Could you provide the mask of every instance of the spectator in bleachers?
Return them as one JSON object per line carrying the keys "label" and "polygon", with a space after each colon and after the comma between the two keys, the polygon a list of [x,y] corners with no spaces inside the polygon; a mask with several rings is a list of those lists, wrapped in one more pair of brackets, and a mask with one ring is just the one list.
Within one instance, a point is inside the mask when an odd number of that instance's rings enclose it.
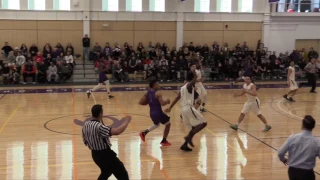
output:
{"label": "spectator in bleachers", "polygon": [[58,44],[54,47],[57,48],[59,51],[59,55],[60,53],[60,52],[65,53],[63,46],[59,43],[56,43]]}
{"label": "spectator in bleachers", "polygon": [[64,82],[70,78],[72,74],[72,68],[65,62],[67,61],[63,61],[62,65],[59,66],[58,72],[61,82]]}
{"label": "spectator in bleachers", "polygon": [[42,52],[38,52],[36,56],[34,57],[34,61],[37,65],[41,62],[44,62],[44,59],[41,53]]}
{"label": "spectator in bleachers", "polygon": [[168,80],[169,67],[168,66],[166,62],[164,61],[163,61],[159,64],[161,64],[160,67],[160,77],[161,81],[165,81]]}
{"label": "spectator in bleachers", "polygon": [[131,57],[130,61],[129,59],[129,63],[130,71],[131,73],[135,71],[137,69],[135,69],[137,65],[137,61],[135,57]]}
{"label": "spectator in bleachers", "polygon": [[27,77],[32,77],[32,81],[35,85],[36,81],[36,68],[31,62],[27,62],[23,69],[23,77],[24,83],[25,85],[27,81]]}
{"label": "spectator in bleachers", "polygon": [[51,58],[51,54],[47,54],[47,56],[44,60],[45,62],[44,65],[45,63],[48,67],[51,63],[52,62],[54,61],[52,57]]}
{"label": "spectator in bleachers", "polygon": [[161,45],[158,41],[155,46],[155,49],[160,49],[161,47]]}
{"label": "spectator in bleachers", "polygon": [[[65,53],[63,52],[62,52],[60,48],[54,47],[51,53],[50,54],[53,59],[56,59],[61,53]],[[43,57],[48,57],[46,56],[45,56]]]}
{"label": "spectator in bleachers", "polygon": [[34,61],[34,60],[31,54],[29,52],[26,57],[26,62],[30,62],[29,61],[33,63]]}
{"label": "spectator in bleachers", "polygon": [[37,82],[41,84],[46,83],[47,77],[47,68],[48,70],[47,66],[48,67],[44,62],[40,62],[37,69],[38,73],[37,74]]}
{"label": "spectator in bleachers", "polygon": [[15,47],[14,50],[14,56],[17,57],[19,52],[20,51],[18,47]]}
{"label": "spectator in bleachers", "polygon": [[28,49],[26,45],[24,44],[22,44],[20,48],[20,51],[22,55],[26,57],[28,53]]}
{"label": "spectator in bleachers", "polygon": [[213,51],[214,51],[218,52],[220,49],[220,48],[219,44],[215,41],[214,40],[212,47]]}
{"label": "spectator in bleachers", "polygon": [[2,76],[4,85],[5,84],[8,84],[9,82],[10,72],[10,68],[7,63],[4,63],[4,65],[5,66],[1,67]]}
{"label": "spectator in bleachers", "polygon": [[305,50],[305,48],[302,48],[300,52],[300,55],[302,59],[304,62],[308,62],[309,61],[308,56],[308,54]]}
{"label": "spectator in bleachers", "polygon": [[166,43],[163,43],[162,47],[161,48],[161,49],[163,53],[162,55],[166,55],[169,51],[169,50]]}
{"label": "spectator in bleachers", "polygon": [[156,58],[157,56],[156,52],[154,47],[153,46],[150,52],[149,50],[149,55],[150,59]]}
{"label": "spectator in bleachers", "polygon": [[249,48],[246,41],[244,41],[242,47],[241,47],[243,51],[245,51],[249,49]]}
{"label": "spectator in bleachers", "polygon": [[20,82],[20,71],[19,73],[15,67],[13,68],[12,68],[10,76],[10,83],[15,84],[19,84]]}
{"label": "spectator in bleachers", "polygon": [[55,64],[56,63],[51,62],[47,72],[47,82],[50,83],[51,83],[54,78],[54,82],[58,82],[58,77],[59,79],[57,67]]}
{"label": "spectator in bleachers", "polygon": [[146,70],[148,66],[152,63],[151,59],[148,57],[146,57],[143,61],[144,66],[144,70]]}
{"label": "spectator in bleachers", "polygon": [[124,61],[124,63],[122,67],[123,81],[128,82],[129,80],[129,67],[127,61]]}
{"label": "spectator in bleachers", "polygon": [[86,33],[82,40],[83,49],[83,53],[84,59],[85,60],[89,61],[90,59],[89,60],[90,56],[90,39]]}
{"label": "spectator in bleachers", "polygon": [[171,61],[170,68],[169,66],[170,72],[170,80],[177,80],[177,68],[178,68],[176,64],[176,61]]}
{"label": "spectator in bleachers", "polygon": [[37,52],[39,52],[38,47],[34,44],[33,43],[29,49],[29,52],[32,56],[33,57],[37,55]]}
{"label": "spectator in bleachers", "polygon": [[168,60],[165,59],[165,56],[162,56],[160,62],[159,62],[162,66],[164,64],[168,66],[169,65]]}
{"label": "spectator in bleachers", "polygon": [[144,47],[142,43],[140,42],[139,41],[137,48],[137,52],[143,53],[142,52],[144,49]]}
{"label": "spectator in bleachers", "polygon": [[290,55],[290,59],[296,63],[294,64],[298,64],[300,59],[300,54],[296,51],[298,50],[293,50],[291,54]]}
{"label": "spectator in bleachers", "polygon": [[277,58],[275,50],[274,52],[273,50],[273,54],[269,56],[269,61],[270,59],[271,64],[274,64]]}
{"label": "spectator in bleachers", "polygon": [[189,46],[188,47],[188,51],[192,52],[195,51],[195,46],[194,48],[193,42],[190,42]]}
{"label": "spectator in bleachers", "polygon": [[138,74],[143,74],[143,80],[147,79],[146,78],[146,71],[144,70],[144,66],[142,62],[140,61],[142,60],[137,60],[137,63],[135,68],[134,69],[134,80],[138,79],[137,78],[137,74],[140,73]]}
{"label": "spectator in bleachers", "polygon": [[104,48],[104,52],[105,56],[111,56],[112,54],[112,48],[110,46],[109,42],[107,42]]}
{"label": "spectator in bleachers", "polygon": [[312,48],[314,47],[311,47],[309,52],[308,55],[309,60],[310,62],[312,58],[318,59],[317,58],[319,57],[317,52]]}
{"label": "spectator in bleachers", "polygon": [[62,64],[64,60],[64,54],[63,53],[59,53],[61,54],[56,58],[56,62],[58,66]]}
{"label": "spectator in bleachers", "polygon": [[11,67],[15,66],[16,58],[14,55],[14,51],[10,51],[7,58],[9,68],[10,67]]}
{"label": "spectator in bleachers", "polygon": [[66,49],[66,53],[69,52],[70,52],[71,55],[74,56],[74,48],[71,43],[68,43]]}
{"label": "spectator in bleachers", "polygon": [[43,54],[42,52],[43,57],[47,57],[47,54],[51,54],[52,52],[52,48],[48,43],[44,46],[43,50]]}
{"label": "spectator in bleachers", "polygon": [[5,42],[5,44],[2,48],[4,59],[5,59],[9,56],[9,52],[13,51],[13,49],[9,44],[8,42]]}
{"label": "spectator in bleachers", "polygon": [[153,46],[152,47],[152,43],[153,42],[149,41],[148,46],[146,50],[147,52],[148,50],[148,52],[152,50]]}
{"label": "spectator in bleachers", "polygon": [[113,49],[113,57],[115,58],[119,58],[117,57],[121,56],[121,48],[118,44],[117,42],[116,42]]}
{"label": "spectator in bleachers", "polygon": [[18,56],[16,58],[16,64],[15,62],[17,71],[20,75],[21,72],[21,69],[24,64],[25,64],[26,60],[25,56],[22,55],[21,52],[18,52]]}
{"label": "spectator in bleachers", "polygon": [[64,59],[69,66],[70,64],[70,68],[71,66],[73,70],[74,66],[74,61],[73,57],[70,53],[69,51],[64,58]]}

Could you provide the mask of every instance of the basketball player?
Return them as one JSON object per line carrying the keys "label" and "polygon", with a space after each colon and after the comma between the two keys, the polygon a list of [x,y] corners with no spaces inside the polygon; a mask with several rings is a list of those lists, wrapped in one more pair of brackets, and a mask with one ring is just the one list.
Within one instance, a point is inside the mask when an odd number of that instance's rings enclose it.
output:
{"label": "basketball player", "polygon": [[146,105],[148,104],[150,108],[150,116],[154,124],[152,126],[145,130],[139,133],[140,137],[143,142],[145,142],[145,137],[148,133],[157,128],[160,126],[160,123],[165,125],[165,129],[164,131],[163,138],[160,144],[163,146],[170,146],[171,144],[167,141],[167,137],[169,133],[171,125],[170,122],[170,117],[165,114],[162,110],[161,106],[164,106],[171,103],[169,99],[165,100],[163,99],[162,94],[158,91],[160,88],[160,86],[157,80],[152,80],[149,84],[150,89],[148,91],[140,100],[139,103],[141,105]]}
{"label": "basketball player", "polygon": [[267,124],[267,122],[265,118],[261,113],[260,108],[260,101],[257,96],[256,86],[252,83],[252,80],[250,76],[246,76],[245,78],[245,82],[246,82],[243,86],[242,92],[238,94],[234,94],[234,97],[242,96],[246,94],[248,100],[247,101],[244,105],[244,106],[238,119],[238,120],[237,124],[229,126],[233,129],[237,131],[238,127],[243,120],[245,116],[249,111],[253,111],[265,125],[264,133],[270,130],[271,128],[271,126]]}
{"label": "basketball player", "polygon": [[[288,76],[287,74],[288,83],[290,91],[286,94],[283,97],[288,100],[292,102],[295,102],[293,98],[293,97],[296,93],[298,89],[298,86],[295,80],[295,65],[293,60],[292,62],[291,60],[290,65],[288,68]],[[292,97],[289,97],[290,96]]]}
{"label": "basketball player", "polygon": [[199,94],[201,102],[202,102],[200,109],[201,112],[206,112],[205,108],[204,108],[206,101],[207,92],[202,83],[204,80],[204,78],[202,78],[202,72],[201,74],[202,67],[200,61],[196,67],[195,72],[197,76],[197,79],[195,84],[196,90],[197,93]]}
{"label": "basketball player", "polygon": [[[241,82],[245,81],[245,77],[248,76],[252,77],[253,75],[253,68],[251,64],[251,59],[249,59],[244,65],[244,72],[242,76],[238,78],[237,78],[235,82],[231,82],[232,87],[235,83]],[[255,84],[252,78],[251,82],[254,84]],[[259,89],[256,85],[256,90],[260,90]]]}
{"label": "basketball player", "polygon": [[96,91],[100,89],[104,85],[106,85],[107,95],[108,93],[108,98],[111,99],[115,97],[111,95],[110,94],[110,83],[106,74],[107,73],[107,69],[103,62],[101,61],[100,60],[99,67],[99,82],[97,86],[96,86],[92,89],[87,91],[87,95],[89,99],[91,94],[91,93]]}
{"label": "basketball player", "polygon": [[188,83],[187,83],[181,88],[179,93],[178,95],[168,109],[165,110],[165,112],[169,113],[174,105],[181,99],[180,106],[181,104],[181,112],[183,121],[186,126],[191,127],[191,129],[187,136],[185,137],[185,141],[183,145],[180,148],[181,150],[186,151],[191,151],[193,150],[188,147],[188,144],[193,147],[194,147],[194,145],[192,141],[193,136],[199,132],[207,126],[207,122],[206,122],[201,114],[193,107],[194,105],[194,101],[195,85],[197,78],[196,74],[194,74],[188,73],[187,78]]}

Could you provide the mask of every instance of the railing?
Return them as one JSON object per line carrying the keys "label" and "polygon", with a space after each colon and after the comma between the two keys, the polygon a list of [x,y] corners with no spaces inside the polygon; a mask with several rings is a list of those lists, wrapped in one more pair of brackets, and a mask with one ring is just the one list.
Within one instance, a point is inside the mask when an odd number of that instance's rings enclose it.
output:
{"label": "railing", "polygon": [[270,3],[270,10],[271,12],[288,13],[308,13],[312,12],[319,13],[320,3],[308,3],[308,1],[302,1],[299,3],[280,3],[274,2],[276,3]]}

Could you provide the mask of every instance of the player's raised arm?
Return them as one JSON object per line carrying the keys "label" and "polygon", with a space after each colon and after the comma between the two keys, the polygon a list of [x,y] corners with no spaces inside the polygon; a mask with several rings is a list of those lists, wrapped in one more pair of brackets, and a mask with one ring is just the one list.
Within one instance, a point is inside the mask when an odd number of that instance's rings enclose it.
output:
{"label": "player's raised arm", "polygon": [[175,99],[171,104],[169,108],[164,111],[167,113],[169,113],[171,111],[172,107],[174,107],[175,104],[180,100],[181,96],[180,91],[179,93]]}
{"label": "player's raised arm", "polygon": [[234,96],[235,97],[243,96],[245,94],[245,90],[243,88],[242,91],[238,93],[235,93]]}
{"label": "player's raised arm", "polygon": [[148,104],[147,101],[147,95],[146,93],[142,96],[144,97],[140,97],[142,98],[139,100],[139,105],[147,105]]}
{"label": "player's raised arm", "polygon": [[163,99],[162,94],[159,92],[157,92],[156,95],[156,97],[161,105],[162,106],[166,106],[164,105],[170,104],[170,99],[164,100]]}

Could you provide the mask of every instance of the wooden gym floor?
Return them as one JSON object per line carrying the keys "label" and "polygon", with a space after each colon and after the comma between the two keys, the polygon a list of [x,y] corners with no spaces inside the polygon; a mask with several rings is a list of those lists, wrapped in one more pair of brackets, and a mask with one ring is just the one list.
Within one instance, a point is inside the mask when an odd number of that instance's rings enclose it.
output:
{"label": "wooden gym floor", "polygon": [[[172,147],[159,147],[162,136],[163,126],[148,134],[145,144],[139,139],[138,132],[149,127],[152,123],[149,117],[149,108],[145,106],[139,106],[138,101],[144,92],[145,85],[123,85],[118,88],[113,86],[114,90],[119,90],[112,93],[117,98],[110,100],[106,99],[106,92],[94,92],[94,98],[88,99],[85,93],[86,88],[93,87],[36,87],[9,89],[1,88],[0,111],[1,115],[0,124],[0,179],[14,180],[23,179],[41,179],[88,180],[95,179],[100,175],[100,170],[92,161],[90,151],[82,144],[81,129],[81,122],[90,116],[90,109],[95,102],[104,105],[105,123],[112,124],[126,114],[130,114],[133,118],[125,134],[118,136],[112,137],[112,148],[123,162],[131,179],[217,179],[221,180],[232,179],[262,179],[272,179],[276,180],[287,179],[287,168],[278,160],[277,151],[291,133],[300,133],[302,117],[307,114],[312,114],[318,120],[320,113],[318,103],[320,99],[319,94],[308,94],[309,88],[300,89],[295,98],[297,102],[289,103],[281,97],[288,90],[280,83],[279,88],[261,88],[258,92],[262,105],[262,111],[272,127],[270,132],[262,132],[264,126],[253,114],[249,115],[241,125],[237,132],[229,128],[230,124],[236,122],[246,98],[242,97],[236,99],[232,96],[236,89],[223,89],[216,84],[206,84],[209,88],[206,108],[209,110],[204,115],[208,122],[207,128],[195,136],[194,142],[196,146],[192,152],[181,152],[179,148],[188,130],[183,126],[179,117],[179,108],[178,103],[170,114],[172,125],[168,140],[172,143]],[[164,97],[173,100],[176,95],[176,86],[163,91]],[[314,136],[320,136],[318,125],[313,132]],[[320,173],[320,166],[314,170]],[[264,83],[264,87],[272,87]],[[224,87],[229,87],[226,83]]]}

